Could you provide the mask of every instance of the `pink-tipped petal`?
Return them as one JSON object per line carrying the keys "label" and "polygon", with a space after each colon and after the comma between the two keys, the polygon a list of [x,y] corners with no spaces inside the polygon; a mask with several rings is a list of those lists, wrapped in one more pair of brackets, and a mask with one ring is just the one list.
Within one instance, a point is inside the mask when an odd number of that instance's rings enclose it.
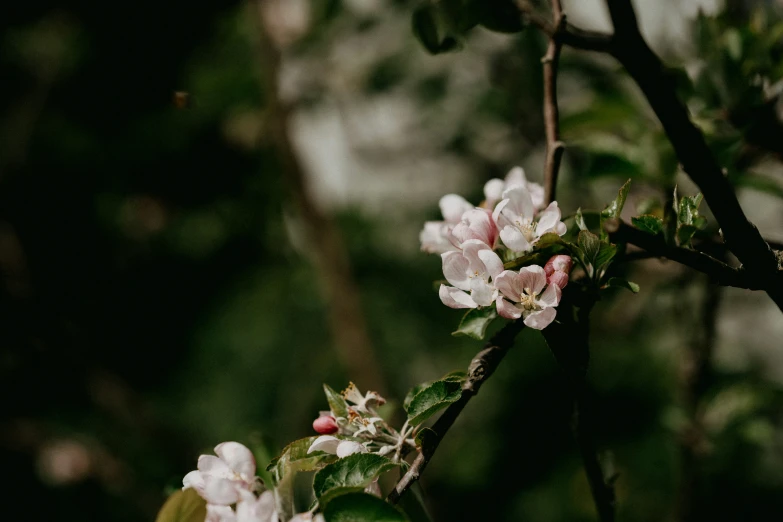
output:
{"label": "pink-tipped petal", "polygon": [[447,194],[440,199],[439,204],[442,214],[446,222],[453,223],[457,223],[461,220],[463,213],[475,207],[461,196],[454,194]]}
{"label": "pink-tipped petal", "polygon": [[567,231],[567,227],[564,222],[559,222],[556,227],[555,231],[559,236],[563,236]]}
{"label": "pink-tipped petal", "polygon": [[500,274],[494,280],[495,287],[508,299],[512,300],[514,302],[519,302],[523,291],[521,284],[520,278],[518,273],[510,270],[506,270]]}
{"label": "pink-tipped petal", "polygon": [[536,301],[539,305],[543,307],[557,307],[561,298],[561,287],[555,284],[550,284],[546,289],[539,297]]}
{"label": "pink-tipped petal", "polygon": [[532,245],[525,237],[518,228],[511,226],[505,226],[500,233],[500,238],[507,247],[513,251],[518,252],[526,252],[532,250]]}
{"label": "pink-tipped petal", "polygon": [[475,302],[465,291],[444,285],[441,285],[439,289],[439,296],[444,305],[454,309],[475,308],[479,305]]}
{"label": "pink-tipped petal", "polygon": [[470,283],[468,274],[470,270],[469,260],[464,256],[462,252],[447,252],[441,255],[442,259],[442,267],[444,276],[451,285],[462,290],[470,290]]}
{"label": "pink-tipped petal", "polygon": [[558,271],[565,272],[566,274],[570,273],[573,263],[571,256],[560,254],[551,257],[544,266],[544,270],[547,276],[551,275],[553,272]]}
{"label": "pink-tipped petal", "polygon": [[236,503],[240,497],[237,486],[230,480],[207,475],[205,478],[205,487],[202,496],[208,503],[220,505],[228,505]]}
{"label": "pink-tipped petal", "polygon": [[478,240],[492,247],[496,241],[498,233],[494,220],[488,210],[479,208],[475,208],[464,213],[460,222],[454,228],[452,232],[457,241],[462,244],[469,240]]}
{"label": "pink-tipped petal", "polygon": [[530,294],[535,295],[539,294],[543,290],[547,283],[546,275],[543,268],[537,265],[525,266],[519,270],[519,274],[520,278],[519,283],[522,288],[530,290]]}
{"label": "pink-tipped petal", "polygon": [[560,271],[556,271],[549,275],[547,279],[550,286],[555,286],[560,288],[561,290],[565,288],[569,281],[569,276],[567,273]]}
{"label": "pink-tipped petal", "polygon": [[510,302],[499,296],[496,300],[496,306],[498,314],[502,317],[509,319],[519,319],[522,315],[520,309],[515,306]]}
{"label": "pink-tipped petal", "polygon": [[542,330],[554,321],[556,314],[556,308],[546,308],[542,310],[530,313],[524,320],[525,325],[533,329]]}
{"label": "pink-tipped petal", "polygon": [[334,417],[330,415],[325,415],[319,417],[313,421],[313,428],[317,433],[322,434],[330,434],[335,433],[340,430]]}
{"label": "pink-tipped petal", "polygon": [[253,453],[245,446],[237,442],[230,441],[222,443],[215,447],[215,453],[228,465],[230,469],[239,474],[245,479],[254,478],[256,471],[256,463]]}

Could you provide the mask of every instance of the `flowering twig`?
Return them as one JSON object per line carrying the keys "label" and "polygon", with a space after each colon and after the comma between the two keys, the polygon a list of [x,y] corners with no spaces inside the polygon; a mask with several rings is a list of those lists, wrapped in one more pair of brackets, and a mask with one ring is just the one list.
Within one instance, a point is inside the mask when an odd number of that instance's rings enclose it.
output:
{"label": "flowering twig", "polygon": [[429,462],[441,441],[471,398],[477,394],[481,386],[493,373],[514,342],[516,335],[525,327],[522,319],[507,324],[486,343],[485,348],[474,357],[469,367],[467,378],[463,385],[461,398],[450,405],[431,427],[432,436],[424,439],[419,453],[408,470],[398,482],[386,499],[393,504],[398,503],[402,495],[417,481]]}
{"label": "flowering twig", "polygon": [[667,244],[662,237],[653,235],[638,229],[618,219],[610,219],[605,222],[604,227],[613,242],[632,244],[643,249],[654,256],[667,258],[706,274],[715,282],[720,285],[755,290],[762,290],[783,282],[783,272],[778,271],[770,278],[761,278],[747,270],[743,268],[734,268],[721,261],[701,252]]}

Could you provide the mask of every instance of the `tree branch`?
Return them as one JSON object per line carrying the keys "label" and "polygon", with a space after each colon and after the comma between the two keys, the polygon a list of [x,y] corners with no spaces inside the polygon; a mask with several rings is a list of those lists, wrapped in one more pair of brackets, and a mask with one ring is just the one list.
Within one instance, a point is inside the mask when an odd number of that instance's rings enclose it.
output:
{"label": "tree branch", "polygon": [[609,234],[612,242],[631,244],[643,249],[656,257],[664,257],[682,264],[707,275],[715,282],[720,285],[755,290],[761,290],[775,286],[775,281],[780,282],[782,277],[780,272],[774,273],[772,282],[767,278],[760,278],[743,268],[735,268],[704,253],[667,244],[662,237],[653,235],[638,229],[617,219],[610,219],[605,222],[604,228]]}
{"label": "tree branch", "polygon": [[556,33],[550,37],[546,54],[542,59],[543,69],[544,97],[544,119],[547,144],[546,149],[545,176],[545,205],[549,204],[555,200],[557,179],[565,145],[560,139],[559,120],[559,111],[557,97],[557,81],[559,60],[562,44],[556,37],[557,33],[566,21],[563,13],[560,0],[552,0],[552,11]]}
{"label": "tree branch", "polygon": [[411,485],[419,479],[443,438],[472,397],[477,394],[481,386],[494,372],[508,351],[512,346],[517,335],[524,327],[524,323],[520,320],[507,324],[486,343],[485,348],[474,357],[468,369],[468,377],[463,385],[460,399],[448,406],[431,428],[434,435],[424,441],[423,446],[409,469],[386,498],[390,503],[396,504]]}

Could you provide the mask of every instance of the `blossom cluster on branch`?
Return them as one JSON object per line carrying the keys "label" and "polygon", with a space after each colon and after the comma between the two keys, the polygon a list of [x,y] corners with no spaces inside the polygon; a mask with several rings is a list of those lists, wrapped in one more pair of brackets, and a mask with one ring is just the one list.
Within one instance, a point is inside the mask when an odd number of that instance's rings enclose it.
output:
{"label": "blossom cluster on branch", "polygon": [[571,266],[570,257],[561,255],[569,261],[561,262],[554,278],[540,266],[535,265],[523,267],[516,271],[505,269],[503,259],[510,260],[531,252],[542,237],[547,234],[565,235],[567,227],[561,220],[561,212],[555,200],[545,207],[543,186],[526,180],[524,172],[520,167],[514,167],[504,179],[492,179],[484,185],[484,201],[478,206],[474,206],[457,194],[449,194],[442,197],[439,204],[444,220],[427,222],[420,234],[421,247],[424,252],[441,254],[444,277],[450,285],[440,284],[439,297],[446,306],[457,309],[476,309],[494,306],[500,316],[510,319],[522,319],[528,327],[541,330],[554,320],[562,289],[566,286]]}

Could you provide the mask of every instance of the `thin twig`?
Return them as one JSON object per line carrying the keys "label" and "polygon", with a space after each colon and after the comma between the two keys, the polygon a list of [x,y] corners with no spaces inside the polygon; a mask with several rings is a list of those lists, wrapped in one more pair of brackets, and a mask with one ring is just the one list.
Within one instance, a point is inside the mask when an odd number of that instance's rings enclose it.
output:
{"label": "thin twig", "polygon": [[320,209],[310,193],[305,173],[290,137],[289,120],[290,109],[278,96],[278,84],[281,56],[278,48],[270,37],[264,25],[264,5],[267,0],[255,0],[260,25],[259,32],[259,58],[270,136],[274,141],[281,165],[281,169],[306,229],[307,236],[315,252],[314,263],[318,273],[327,306],[330,328],[341,363],[353,379],[382,391],[386,389],[382,373],[373,353],[362,310],[360,293],[353,276],[347,251],[341,233],[331,216]]}
{"label": "thin twig", "polygon": [[564,26],[565,20],[560,0],[552,0],[552,9],[554,24],[557,29],[555,34],[550,37],[546,54],[542,59],[543,69],[544,97],[544,118],[546,138],[545,189],[545,205],[555,200],[557,179],[564,149],[564,143],[560,141],[559,118],[559,111],[557,97],[557,81],[559,60],[562,44],[556,37],[557,31]]}
{"label": "thin twig", "polygon": [[485,348],[474,357],[468,369],[468,377],[463,385],[461,398],[449,406],[431,427],[433,436],[426,439],[419,453],[408,470],[398,482],[386,499],[393,504],[398,503],[403,494],[417,481],[429,462],[443,438],[472,397],[477,394],[481,386],[494,372],[508,351],[512,346],[517,335],[524,327],[524,323],[520,320],[507,324],[486,343]]}
{"label": "thin twig", "polygon": [[[613,242],[631,244],[643,249],[654,256],[667,258],[706,274],[716,283],[720,285],[755,290],[761,290],[768,286],[773,286],[771,281],[760,278],[756,275],[743,268],[735,268],[706,254],[701,252],[667,244],[662,237],[653,235],[638,229],[618,219],[610,219],[605,222],[604,227]],[[779,271],[773,277],[780,281],[783,276]]]}

